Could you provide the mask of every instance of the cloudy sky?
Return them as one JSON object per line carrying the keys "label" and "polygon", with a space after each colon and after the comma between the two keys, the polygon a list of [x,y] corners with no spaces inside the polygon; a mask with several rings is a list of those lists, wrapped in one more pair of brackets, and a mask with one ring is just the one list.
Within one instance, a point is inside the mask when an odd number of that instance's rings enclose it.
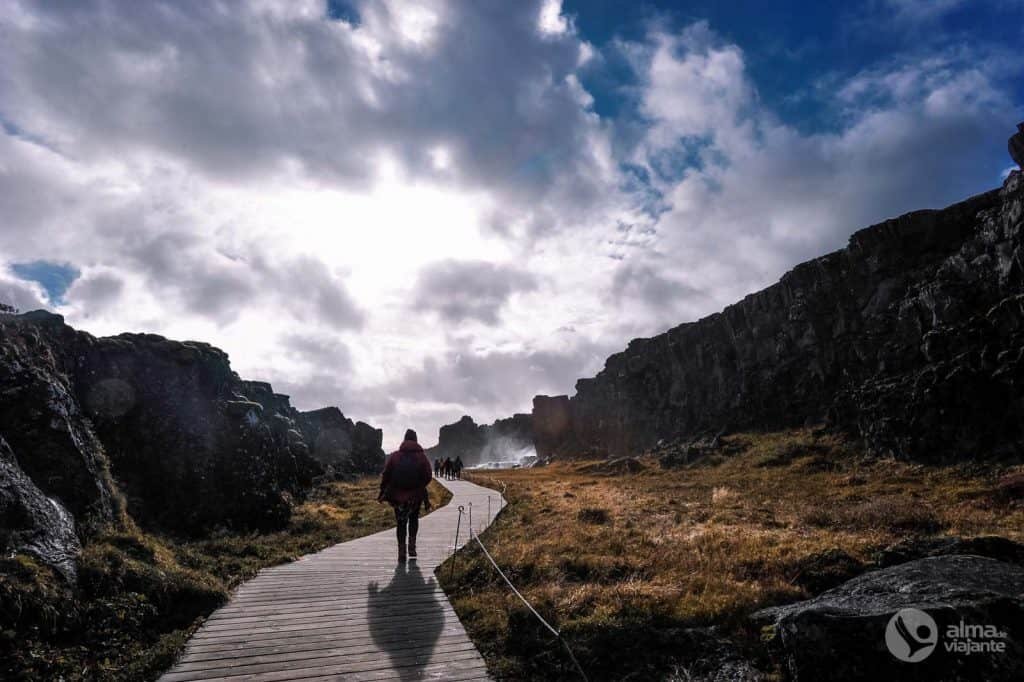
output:
{"label": "cloudy sky", "polygon": [[862,3],[585,1],[287,0],[156,2],[2,0],[0,4],[0,298],[23,309],[48,308],[94,334],[143,331],[210,341],[226,350],[240,375],[270,381],[303,410],[335,403],[348,415],[384,427],[387,448],[411,425],[433,443],[438,426],[468,413],[482,422],[528,409],[534,393],[566,393],[630,340],[712,312],[771,282],[801,260],[841,247],[853,230],[909,210],[942,206],[997,185],[1010,165],[1005,141],[1024,114],[1024,3],[1020,0],[868,0]]}

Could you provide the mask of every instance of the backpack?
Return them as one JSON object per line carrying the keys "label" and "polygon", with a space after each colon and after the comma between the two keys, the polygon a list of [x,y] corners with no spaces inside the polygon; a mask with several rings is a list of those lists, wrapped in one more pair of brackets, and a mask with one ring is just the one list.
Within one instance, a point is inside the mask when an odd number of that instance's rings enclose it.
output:
{"label": "backpack", "polygon": [[421,487],[420,462],[416,452],[404,452],[400,451],[396,457],[391,474],[390,483],[390,487],[397,490],[412,490]]}

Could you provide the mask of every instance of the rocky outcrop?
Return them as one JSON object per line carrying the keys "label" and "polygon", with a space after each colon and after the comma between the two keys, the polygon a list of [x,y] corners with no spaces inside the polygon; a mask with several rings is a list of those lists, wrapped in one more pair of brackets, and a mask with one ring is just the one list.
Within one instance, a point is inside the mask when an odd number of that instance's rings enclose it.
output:
{"label": "rocky outcrop", "polygon": [[380,473],[383,469],[384,455],[382,448],[383,432],[363,422],[352,423],[337,407],[328,407],[317,410],[297,413],[296,421],[300,433],[309,446],[312,457],[339,475],[371,475]]}
{"label": "rocky outcrop", "polygon": [[568,396],[552,396],[538,395],[533,398],[532,416],[533,420],[533,439],[539,458],[548,458],[557,452],[572,453],[579,449],[574,437],[575,432],[570,409],[570,400]]}
{"label": "rocky outcrop", "polygon": [[60,571],[67,578],[73,581],[75,576],[75,559],[81,547],[72,517],[59,501],[53,498],[48,498],[18,466],[6,441],[0,438],[0,550],[4,555],[17,551],[28,553]]}
{"label": "rocky outcrop", "polygon": [[972,555],[990,558],[1024,567],[1024,545],[1000,536],[977,536],[973,537],[936,536],[932,537],[911,537],[886,547],[878,552],[872,561],[877,568],[885,568],[921,558],[955,555]]}
{"label": "rocky outcrop", "polygon": [[680,325],[654,338],[633,340],[625,351],[611,356],[597,377],[578,380],[572,399],[538,397],[533,407],[539,453],[629,454],[648,449],[660,441],[685,440],[727,429],[787,428],[820,421],[862,438],[873,452],[931,461],[963,457],[1019,455],[1024,451],[1024,254],[1024,175],[1014,172],[1003,187],[941,210],[916,211],[854,233],[846,248],[797,266],[776,284],[699,321]]}
{"label": "rocky outcrop", "polygon": [[115,521],[121,512],[121,505],[111,478],[106,454],[77,398],[74,379],[74,363],[77,356],[70,350],[89,340],[65,325],[59,317],[38,310],[21,316],[0,314],[0,436],[6,440],[13,466],[21,470],[45,496],[56,500],[73,515],[83,534],[89,534]]}
{"label": "rocky outcrop", "polygon": [[1008,151],[1012,159],[1018,164],[1019,168],[1024,169],[1024,122],[1018,124],[1018,132],[1009,138],[1008,143]]}
{"label": "rocky outcrop", "polygon": [[[760,611],[752,618],[760,625],[771,650],[794,681],[832,679],[855,680],[1024,680],[1024,567],[979,556],[953,555],[921,559],[861,575],[810,600]],[[928,615],[918,619],[917,613],[902,610],[913,609]]]}
{"label": "rocky outcrop", "polygon": [[533,420],[529,414],[516,414],[512,417],[496,420],[492,425],[477,425],[470,416],[463,416],[458,422],[442,426],[439,431],[438,444],[426,451],[429,459],[449,457],[453,459],[460,456],[465,466],[476,466],[487,463],[517,461],[525,455],[533,453]]}
{"label": "rocky outcrop", "polygon": [[363,422],[354,422],[343,414],[339,408],[332,406],[304,412],[291,407],[289,396],[275,393],[269,383],[254,381],[242,381],[242,391],[247,399],[258,403],[265,414],[271,415],[271,424],[274,430],[288,441],[290,445],[306,452],[333,474],[343,476],[368,475],[379,474],[383,467],[384,455],[382,448],[383,431]]}
{"label": "rocky outcrop", "polygon": [[454,423],[440,426],[437,445],[426,450],[427,457],[432,460],[436,458],[450,458],[454,461],[459,456],[466,466],[475,466],[480,460],[480,454],[485,446],[486,440],[483,434],[482,425],[477,425],[471,416],[465,415]]}
{"label": "rocky outcrop", "polygon": [[307,446],[286,436],[295,423],[287,397],[274,395],[267,384],[243,381],[231,370],[226,353],[205,343],[172,341],[156,335],[126,334],[96,339],[82,334],[72,352],[75,389],[105,449],[112,469],[126,497],[130,514],[143,525],[189,534],[202,532],[214,526],[272,528],[281,526],[290,516],[291,499],[307,489],[319,467],[309,456]]}
{"label": "rocky outcrop", "polygon": [[30,552],[70,576],[79,542],[105,529],[127,523],[126,513],[147,528],[190,536],[218,527],[266,529],[279,527],[289,519],[293,499],[302,496],[323,467],[313,456],[325,453],[323,435],[333,424],[348,436],[346,453],[328,453],[351,468],[374,470],[382,459],[380,431],[344,418],[336,408],[302,414],[291,406],[287,396],[274,393],[270,384],[241,380],[231,368],[226,353],[205,343],[172,341],[156,335],[130,334],[100,338],[69,328],[60,316],[38,311],[19,315],[0,312],[0,550]]}

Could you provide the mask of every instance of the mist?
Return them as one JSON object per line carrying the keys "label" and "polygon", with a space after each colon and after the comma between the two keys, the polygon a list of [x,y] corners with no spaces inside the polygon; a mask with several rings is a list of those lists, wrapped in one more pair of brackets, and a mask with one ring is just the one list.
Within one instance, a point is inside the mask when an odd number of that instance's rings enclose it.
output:
{"label": "mist", "polygon": [[532,443],[525,442],[518,438],[507,436],[496,436],[489,438],[479,454],[479,463],[472,468],[488,468],[492,469],[509,468],[531,464],[537,459],[536,449]]}

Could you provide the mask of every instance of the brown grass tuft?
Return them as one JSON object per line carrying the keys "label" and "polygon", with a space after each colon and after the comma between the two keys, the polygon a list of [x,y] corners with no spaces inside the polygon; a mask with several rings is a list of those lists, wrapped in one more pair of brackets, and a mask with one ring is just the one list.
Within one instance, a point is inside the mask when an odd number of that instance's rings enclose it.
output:
{"label": "brown grass tuft", "polygon": [[[705,464],[667,472],[645,457],[638,473],[611,477],[602,462],[556,463],[543,468],[490,473],[507,484],[510,506],[481,537],[501,567],[545,617],[562,630],[593,679],[662,679],[689,663],[687,648],[679,645],[694,629],[714,624],[740,646],[758,636],[746,632],[746,615],[761,607],[809,597],[869,569],[877,550],[900,540],[943,533],[965,536],[993,534],[1024,541],[1024,506],[1016,502],[1005,471],[980,467],[926,467],[902,462],[867,460],[846,442],[807,430],[736,435],[723,438],[726,455]],[[457,562],[453,581],[446,567],[438,575],[464,623],[500,680],[577,679],[561,645],[535,624],[477,549],[468,548]]]}
{"label": "brown grass tuft", "polygon": [[[222,532],[209,539],[185,542],[140,531],[129,519],[120,524],[125,530],[104,535],[85,544],[79,564],[79,586],[74,590],[53,571],[26,556],[0,560],[0,679],[39,679],[135,681],[153,679],[173,662],[194,629],[227,598],[228,590],[266,566],[282,563],[331,545],[388,528],[395,522],[390,506],[376,503],[378,480],[367,478],[354,483],[330,482],[315,488],[308,500],[295,509],[287,529],[267,534]],[[437,483],[431,483],[431,498],[439,508],[452,496]]]}

